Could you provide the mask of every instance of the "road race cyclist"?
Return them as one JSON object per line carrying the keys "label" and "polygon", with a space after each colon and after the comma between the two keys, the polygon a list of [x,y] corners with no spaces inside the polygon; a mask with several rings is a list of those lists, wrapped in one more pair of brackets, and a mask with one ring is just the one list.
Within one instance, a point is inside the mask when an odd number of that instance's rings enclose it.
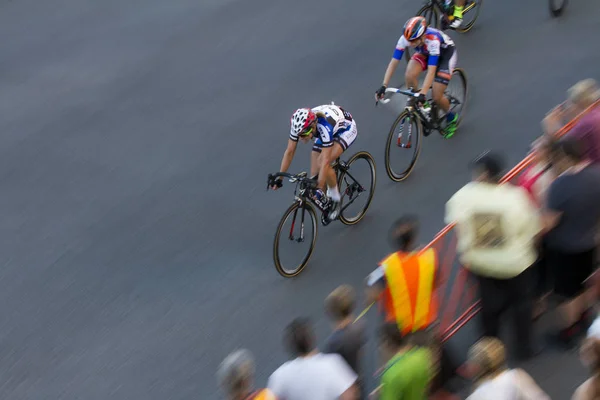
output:
{"label": "road race cyclist", "polygon": [[441,31],[427,26],[425,18],[418,16],[408,20],[404,26],[404,33],[399,40],[390,62],[387,68],[381,88],[377,90],[376,95],[378,99],[383,98],[386,88],[403,56],[405,48],[409,46],[415,48],[415,52],[408,64],[405,74],[406,83],[407,87],[418,88],[418,78],[421,72],[426,70],[427,74],[420,92],[419,103],[426,103],[426,95],[433,84],[433,99],[442,110],[447,113],[447,123],[444,136],[448,138],[454,135],[459,115],[449,111],[451,102],[443,95],[451,77],[457,60],[457,53],[454,43],[451,38]]}
{"label": "road race cyclist", "polygon": [[[318,180],[318,188],[315,192],[316,200],[325,204],[331,200],[326,216],[329,221],[333,221],[338,217],[341,198],[339,191],[335,172],[331,165],[355,140],[357,136],[357,126],[350,113],[335,104],[323,105],[311,109],[307,108],[301,108],[295,111],[291,118],[291,129],[287,147],[283,156],[280,169],[281,173],[287,171],[293,159],[299,139],[306,143],[316,137],[311,154],[311,177]],[[273,190],[281,186],[281,178],[277,183],[271,186]],[[323,191],[326,183],[328,188],[326,197]]]}

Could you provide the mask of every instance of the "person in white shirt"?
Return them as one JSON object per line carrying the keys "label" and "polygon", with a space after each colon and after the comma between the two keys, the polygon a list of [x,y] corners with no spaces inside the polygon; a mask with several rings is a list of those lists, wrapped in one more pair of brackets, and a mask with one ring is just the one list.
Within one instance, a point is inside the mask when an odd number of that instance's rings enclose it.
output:
{"label": "person in white shirt", "polygon": [[485,336],[498,337],[501,323],[500,315],[510,308],[514,309],[514,326],[519,359],[528,359],[537,353],[532,348],[532,326],[533,284],[529,269],[537,260],[537,248],[536,239],[542,228],[540,216],[525,190],[520,187],[509,184],[500,184],[502,173],[502,163],[499,156],[488,152],[479,157],[472,162],[473,180],[455,193],[446,205],[446,223],[456,223],[457,245],[462,265],[473,273],[480,286],[483,330]]}
{"label": "person in white shirt", "polygon": [[315,345],[313,329],[309,320],[304,318],[298,318],[291,322],[285,330],[285,342],[289,350],[296,358],[285,363],[272,373],[268,381],[268,387],[279,400],[358,400],[358,393],[356,383],[357,375],[339,354],[324,354],[319,352]]}
{"label": "person in white shirt", "polygon": [[468,366],[474,375],[475,381],[474,390],[467,400],[511,400],[515,399],[528,400],[551,400],[548,396],[535,382],[528,373],[521,369],[508,369],[506,365],[505,349],[503,344],[498,338],[484,337],[470,348],[468,356]]}

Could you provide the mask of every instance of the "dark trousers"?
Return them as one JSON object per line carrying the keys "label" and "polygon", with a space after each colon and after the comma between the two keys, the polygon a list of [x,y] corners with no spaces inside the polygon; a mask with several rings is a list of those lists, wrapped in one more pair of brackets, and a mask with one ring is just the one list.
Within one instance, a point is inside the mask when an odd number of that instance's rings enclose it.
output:
{"label": "dark trousers", "polygon": [[529,269],[515,277],[508,279],[496,279],[475,275],[479,283],[481,300],[481,311],[484,335],[488,336],[499,337],[502,314],[508,310],[512,311],[513,319],[513,328],[519,357],[528,357],[532,350],[532,305],[533,299],[532,282]]}

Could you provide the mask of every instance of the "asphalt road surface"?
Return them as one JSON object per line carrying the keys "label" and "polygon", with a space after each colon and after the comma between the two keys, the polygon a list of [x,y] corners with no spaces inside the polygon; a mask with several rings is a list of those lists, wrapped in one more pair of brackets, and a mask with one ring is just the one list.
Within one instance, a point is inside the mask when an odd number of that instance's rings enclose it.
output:
{"label": "asphalt road surface", "polygon": [[[49,1],[7,0],[0,2],[0,233],[0,399],[217,399],[214,372],[227,352],[244,345],[257,355],[259,385],[285,358],[280,331],[294,316],[307,315],[316,320],[320,340],[328,332],[321,301],[337,285],[344,282],[358,286],[388,249],[384,236],[391,221],[404,212],[416,212],[422,217],[424,243],[441,227],[444,202],[468,179],[467,162],[486,148],[502,151],[511,165],[520,160],[539,131],[539,121],[577,79],[599,76],[600,1],[574,1],[562,19],[550,19],[545,1],[486,1],[475,29],[465,35],[450,34],[457,41],[459,62],[469,76],[470,103],[464,124],[452,141],[428,136],[416,170],[408,181],[396,185],[385,176],[383,152],[386,133],[400,105],[374,108],[373,97],[405,20],[420,7],[419,2],[383,0],[377,2],[240,0],[55,0]],[[293,197],[289,186],[275,193],[265,191],[266,173],[277,171],[289,130],[289,117],[296,107],[322,104],[333,100],[350,111],[358,122],[359,137],[349,152],[369,150],[378,162],[378,185],[369,214],[355,228],[334,224],[321,229],[316,252],[308,269],[298,279],[284,280],[275,273],[270,255],[275,225]],[[550,380],[545,388],[562,399],[585,377],[580,370],[571,381]],[[574,356],[556,355],[552,362],[536,363],[540,376],[568,364],[578,365]],[[292,171],[306,169],[309,153],[307,147],[294,160]]]}

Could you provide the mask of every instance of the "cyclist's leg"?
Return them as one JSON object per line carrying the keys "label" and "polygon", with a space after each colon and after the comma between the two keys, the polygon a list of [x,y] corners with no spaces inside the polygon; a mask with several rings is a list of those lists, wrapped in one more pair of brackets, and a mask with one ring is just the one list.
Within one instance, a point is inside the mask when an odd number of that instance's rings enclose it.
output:
{"label": "cyclist's leg", "polygon": [[415,53],[411,58],[407,66],[405,73],[405,80],[407,88],[411,88],[418,89],[418,80],[421,73],[426,70],[427,66],[427,57],[420,53]]}
{"label": "cyclist's leg", "polygon": [[[353,120],[349,128],[345,131],[337,135],[334,139],[334,144],[331,155],[331,161],[333,162],[343,154],[353,143],[357,137],[357,126],[355,121]],[[328,181],[328,195],[332,195],[337,198],[339,194],[339,189],[337,186],[337,177],[332,167],[331,170],[331,176],[333,179],[333,181]]]}
{"label": "cyclist's leg", "polygon": [[454,10],[453,14],[453,18],[452,22],[450,26],[452,28],[457,28],[461,26],[463,17],[463,13],[464,7],[466,3],[466,0],[455,0]]}
{"label": "cyclist's leg", "polygon": [[317,179],[320,166],[320,156],[322,147],[322,143],[320,139],[316,139],[313,145],[311,153],[310,174],[311,179]]}
{"label": "cyclist's leg", "polygon": [[450,105],[449,99],[444,94],[444,93],[451,78],[457,59],[457,54],[456,49],[450,48],[443,51],[439,58],[435,80],[433,86],[433,98],[436,103],[444,112],[448,112]]}

